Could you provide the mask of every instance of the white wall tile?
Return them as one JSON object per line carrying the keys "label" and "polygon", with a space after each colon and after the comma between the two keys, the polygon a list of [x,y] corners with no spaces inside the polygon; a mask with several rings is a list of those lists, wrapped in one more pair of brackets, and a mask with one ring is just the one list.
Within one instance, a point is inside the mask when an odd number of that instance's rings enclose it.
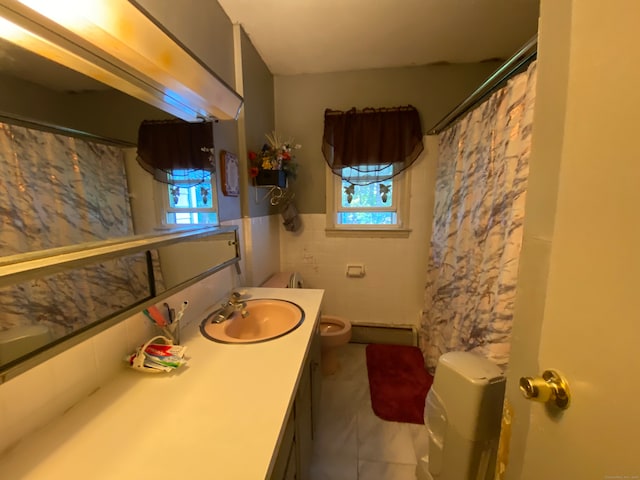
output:
{"label": "white wall tile", "polygon": [[78,344],[61,354],[54,357],[48,361],[51,371],[55,394],[54,403],[57,412],[63,412],[98,388],[100,386],[93,343],[89,340]]}
{"label": "white wall tile", "polygon": [[[123,322],[126,329],[127,346],[126,351],[133,352],[145,339],[158,334],[156,329],[153,326],[151,321],[141,312],[134,315]],[[98,337],[94,337],[95,340]]]}
{"label": "white wall tile", "polygon": [[129,346],[126,323],[121,322],[93,338],[91,342],[95,359],[97,378],[100,384],[105,382],[123,368],[125,356],[133,351]]}
{"label": "white wall tile", "polygon": [[[437,157],[437,139],[427,137],[427,153],[412,166],[411,231],[409,238],[375,238],[327,237],[325,232],[326,218],[325,214],[301,214],[305,228],[295,234],[280,229],[280,270],[299,271],[308,287],[325,289],[323,312],[345,317],[353,322],[360,322],[405,325],[416,325],[422,308],[433,210],[433,185],[435,181],[435,165]],[[349,262],[365,264],[366,274],[364,278],[346,278],[346,266]]]}
{"label": "white wall tile", "polygon": [[53,374],[53,369],[50,362],[46,362],[33,368],[27,372],[1,385],[2,395],[5,399],[5,413],[4,424],[0,425],[2,433],[0,437],[0,451],[12,445],[21,438],[45,424],[56,415],[60,413],[59,404],[55,401],[56,395],[56,385]]}
{"label": "white wall tile", "polygon": [[280,218],[278,215],[259,217],[244,220],[244,237],[247,244],[247,248],[245,265],[247,270],[246,275],[246,286],[259,286],[265,281],[274,273],[279,272],[281,267],[280,256],[280,226],[279,228]]}

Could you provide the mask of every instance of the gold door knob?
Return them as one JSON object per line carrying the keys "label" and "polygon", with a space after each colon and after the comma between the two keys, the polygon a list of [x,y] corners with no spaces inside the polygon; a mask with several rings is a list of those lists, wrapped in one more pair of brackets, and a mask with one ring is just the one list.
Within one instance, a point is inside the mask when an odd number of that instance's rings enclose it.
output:
{"label": "gold door knob", "polygon": [[553,370],[545,370],[541,377],[521,377],[519,384],[520,390],[525,398],[545,403],[552,402],[560,408],[564,409],[568,408],[570,401],[570,393],[568,384],[562,375]]}

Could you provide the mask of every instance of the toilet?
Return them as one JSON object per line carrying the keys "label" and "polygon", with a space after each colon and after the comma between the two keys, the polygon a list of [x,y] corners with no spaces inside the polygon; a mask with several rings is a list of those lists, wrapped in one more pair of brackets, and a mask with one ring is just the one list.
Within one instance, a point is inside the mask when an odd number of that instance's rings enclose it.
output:
{"label": "toilet", "polygon": [[[334,374],[339,370],[340,366],[337,354],[337,348],[348,343],[351,338],[351,323],[346,319],[334,316],[322,315],[319,328],[321,337],[321,353],[322,373],[326,376]],[[261,287],[282,288],[304,288],[304,284],[298,272],[281,272],[273,275],[265,282],[264,282]]]}
{"label": "toilet", "polygon": [[328,376],[337,372],[340,367],[337,352],[338,347],[347,344],[351,338],[351,325],[348,320],[339,317],[322,315],[320,324],[321,344],[322,371],[323,375]]}
{"label": "toilet", "polygon": [[298,272],[281,272],[273,275],[266,281],[261,285],[262,287],[275,288],[304,288],[303,281]]}
{"label": "toilet", "polygon": [[0,365],[3,365],[23,356],[47,344],[52,340],[51,333],[48,327],[44,325],[25,325],[23,326],[17,326],[0,332]]}

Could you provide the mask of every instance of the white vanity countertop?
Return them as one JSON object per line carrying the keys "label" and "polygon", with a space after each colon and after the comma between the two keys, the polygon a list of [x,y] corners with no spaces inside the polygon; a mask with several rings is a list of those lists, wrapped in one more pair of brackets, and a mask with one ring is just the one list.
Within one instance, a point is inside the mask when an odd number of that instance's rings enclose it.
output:
{"label": "white vanity countertop", "polygon": [[114,379],[43,429],[26,438],[0,458],[0,478],[8,480],[105,479],[111,480],[184,479],[256,480],[265,478],[270,471],[287,415],[292,405],[301,372],[317,322],[323,290],[293,289],[249,288],[250,298],[281,298],[295,302],[304,309],[305,319],[302,325],[288,335],[262,343],[243,345],[225,345],[205,339],[199,332],[199,319],[182,330],[182,343],[187,346],[188,365],[171,374],[144,374],[125,367]]}

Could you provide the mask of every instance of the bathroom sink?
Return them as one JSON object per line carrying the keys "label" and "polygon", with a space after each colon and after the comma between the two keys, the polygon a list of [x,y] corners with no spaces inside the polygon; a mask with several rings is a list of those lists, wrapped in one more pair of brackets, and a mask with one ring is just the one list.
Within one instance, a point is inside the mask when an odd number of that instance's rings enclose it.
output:
{"label": "bathroom sink", "polygon": [[274,339],[289,333],[301,325],[304,319],[304,312],[301,307],[292,302],[278,299],[256,299],[247,301],[244,311],[249,315],[243,316],[240,311],[234,312],[229,319],[220,323],[213,323],[211,314],[202,322],[200,328],[202,334],[207,338],[216,342],[229,343],[254,343]]}

